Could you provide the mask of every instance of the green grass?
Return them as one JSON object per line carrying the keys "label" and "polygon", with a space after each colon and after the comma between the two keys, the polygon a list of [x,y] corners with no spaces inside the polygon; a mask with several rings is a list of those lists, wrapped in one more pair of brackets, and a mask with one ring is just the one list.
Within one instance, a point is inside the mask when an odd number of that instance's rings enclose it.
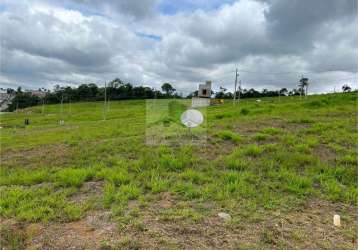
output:
{"label": "green grass", "polygon": [[228,130],[225,130],[217,132],[216,136],[223,140],[230,140],[234,142],[240,142],[241,138],[240,135]]}
{"label": "green grass", "polygon": [[0,225],[0,244],[4,249],[15,250],[21,249],[25,249],[26,243],[26,236],[24,232],[20,231],[16,231],[9,227]]}
{"label": "green grass", "polygon": [[[192,131],[194,139],[205,134],[204,144],[191,144],[191,138],[182,143],[180,137],[188,131],[179,122],[180,115],[188,106],[188,102],[160,101],[159,110],[148,108],[151,102],[139,100],[111,102],[106,121],[102,119],[103,103],[99,102],[72,104],[71,111],[68,104],[63,105],[65,125],[59,127],[60,105],[46,105],[44,114],[40,113],[41,107],[34,107],[21,112],[0,115],[2,127],[1,131],[0,218],[12,218],[23,221],[69,221],[81,219],[88,210],[99,208],[110,209],[118,220],[125,224],[128,204],[137,200],[145,204],[155,203],[161,195],[172,195],[176,207],[160,216],[167,219],[176,219],[184,217],[195,220],[221,209],[254,221],[273,210],[286,206],[294,207],[297,202],[314,198],[356,206],[358,197],[357,174],[357,146],[356,93],[312,96],[301,102],[298,97],[263,98],[261,104],[252,99],[244,100],[235,106],[229,101],[223,105],[210,107],[204,113],[205,125]],[[82,188],[86,182],[102,183],[99,197],[93,197],[95,206],[77,202],[72,198],[82,194]],[[169,144],[146,144],[148,131],[164,138]],[[29,117],[31,125],[25,127],[22,122]],[[263,241],[270,241],[271,235],[264,234]],[[211,204],[209,209],[202,209],[203,204]]]}
{"label": "green grass", "polygon": [[55,176],[56,181],[59,185],[64,186],[68,186],[79,187],[86,181],[88,181],[92,179],[94,175],[94,171],[91,169],[86,169],[82,168],[78,169],[69,168],[65,168],[57,172]]}

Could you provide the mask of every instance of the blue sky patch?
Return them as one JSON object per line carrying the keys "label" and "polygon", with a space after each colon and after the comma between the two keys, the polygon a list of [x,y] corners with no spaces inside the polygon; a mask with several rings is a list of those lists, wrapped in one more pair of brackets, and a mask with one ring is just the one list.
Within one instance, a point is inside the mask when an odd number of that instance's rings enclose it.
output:
{"label": "blue sky patch", "polygon": [[160,36],[158,36],[153,34],[149,34],[142,32],[136,32],[136,35],[140,37],[156,41],[161,41],[162,37]]}
{"label": "blue sky patch", "polygon": [[159,5],[159,11],[165,14],[169,15],[173,15],[179,12],[191,12],[200,9],[208,11],[209,10],[214,10],[220,8],[222,5],[235,2],[235,0],[213,0],[199,1],[185,0],[179,1],[163,0]]}
{"label": "blue sky patch", "polygon": [[0,3],[0,12],[4,12],[6,10],[6,6],[5,5]]}

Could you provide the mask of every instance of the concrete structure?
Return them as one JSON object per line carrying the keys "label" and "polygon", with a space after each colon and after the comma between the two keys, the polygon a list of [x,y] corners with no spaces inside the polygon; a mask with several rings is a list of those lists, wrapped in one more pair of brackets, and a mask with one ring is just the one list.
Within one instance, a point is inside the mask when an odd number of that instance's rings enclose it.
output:
{"label": "concrete structure", "polygon": [[197,97],[193,97],[192,100],[192,105],[191,105],[193,108],[204,107],[210,106],[210,98],[203,98]]}
{"label": "concrete structure", "polygon": [[207,80],[205,84],[199,84],[198,95],[197,97],[193,97],[192,100],[192,107],[194,108],[201,107],[205,107],[210,106],[210,102],[211,92],[212,82]]}
{"label": "concrete structure", "polygon": [[207,80],[205,84],[199,84],[198,97],[203,98],[210,98],[211,96],[211,92],[212,82]]}

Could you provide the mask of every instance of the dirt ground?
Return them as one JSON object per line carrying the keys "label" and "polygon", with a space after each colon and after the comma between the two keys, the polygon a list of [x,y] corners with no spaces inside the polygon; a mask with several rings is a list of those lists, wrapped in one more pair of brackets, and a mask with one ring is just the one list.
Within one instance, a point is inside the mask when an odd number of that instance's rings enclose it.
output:
{"label": "dirt ground", "polygon": [[[78,221],[67,223],[38,223],[24,224],[11,220],[3,220],[1,224],[6,225],[14,232],[24,236],[23,245],[24,249],[357,249],[357,227],[356,222],[358,218],[357,212],[352,207],[348,207],[341,204],[334,204],[318,199],[308,201],[297,209],[284,214],[274,213],[255,223],[242,221],[234,224],[229,221],[224,221],[215,214],[197,221],[182,219],[172,219],[164,220],[158,216],[158,210],[169,209],[176,205],[169,195],[163,194],[161,199],[148,207],[138,215],[140,223],[132,224],[124,229],[118,226],[117,222],[113,220],[110,211],[100,210],[90,213]],[[342,221],[342,227],[334,227],[333,222],[333,217],[336,213],[341,215]],[[4,245],[2,249],[9,249]],[[137,204],[133,204],[133,210]]]}

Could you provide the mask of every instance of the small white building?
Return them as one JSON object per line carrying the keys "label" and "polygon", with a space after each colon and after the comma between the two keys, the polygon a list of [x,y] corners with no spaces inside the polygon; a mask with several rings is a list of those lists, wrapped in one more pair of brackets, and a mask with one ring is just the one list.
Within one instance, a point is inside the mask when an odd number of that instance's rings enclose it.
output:
{"label": "small white building", "polygon": [[210,102],[211,92],[212,82],[207,80],[205,84],[199,84],[198,95],[197,97],[193,97],[192,100],[192,106],[193,108],[200,107],[205,107],[210,106]]}

